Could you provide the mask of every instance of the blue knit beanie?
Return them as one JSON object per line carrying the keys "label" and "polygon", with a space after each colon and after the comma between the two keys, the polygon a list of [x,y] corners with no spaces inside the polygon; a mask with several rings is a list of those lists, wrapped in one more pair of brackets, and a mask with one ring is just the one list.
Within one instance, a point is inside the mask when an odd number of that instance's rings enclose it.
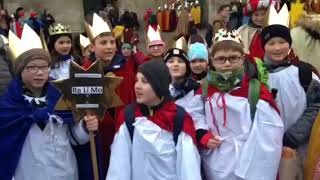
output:
{"label": "blue knit beanie", "polygon": [[190,45],[189,48],[188,55],[189,61],[193,61],[193,60],[197,59],[205,61],[208,61],[208,51],[206,46],[202,43],[200,43],[196,42],[196,43]]}

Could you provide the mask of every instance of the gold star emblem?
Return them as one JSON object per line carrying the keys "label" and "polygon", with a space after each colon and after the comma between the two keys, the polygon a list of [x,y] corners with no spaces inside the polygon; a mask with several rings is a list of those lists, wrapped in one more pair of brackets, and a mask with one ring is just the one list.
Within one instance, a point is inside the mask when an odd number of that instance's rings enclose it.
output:
{"label": "gold star emblem", "polygon": [[301,0],[296,0],[296,2],[295,3],[291,3],[290,20],[290,27],[292,28],[296,27],[298,21],[302,14],[304,10],[304,3],[301,3]]}
{"label": "gold star emblem", "polygon": [[80,120],[81,117],[85,116],[87,112],[92,112],[96,114],[102,120],[105,110],[109,108],[120,106],[122,103],[115,91],[117,87],[120,83],[122,81],[122,77],[118,77],[111,74],[104,75],[100,60],[94,63],[86,70],[76,63],[71,60],[70,67],[70,72],[69,79],[64,79],[52,81],[53,85],[59,89],[63,94],[58,102],[56,106],[56,110],[66,110],[68,109],[72,111],[76,121]]}

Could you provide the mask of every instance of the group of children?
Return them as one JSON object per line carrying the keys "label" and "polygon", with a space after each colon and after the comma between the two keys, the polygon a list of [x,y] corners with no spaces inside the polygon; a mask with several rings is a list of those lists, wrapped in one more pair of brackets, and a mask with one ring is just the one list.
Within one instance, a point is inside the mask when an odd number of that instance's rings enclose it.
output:
{"label": "group of children", "polygon": [[[163,179],[168,180],[258,180],[293,179],[301,175],[307,155],[309,136],[319,111],[320,85],[319,79],[309,64],[303,63],[292,64],[288,57],[291,50],[292,39],[285,19],[286,5],[277,13],[269,3],[262,4],[263,10],[252,14],[252,19],[247,27],[243,27],[238,31],[221,29],[214,35],[213,42],[209,52],[203,39],[191,36],[188,44],[183,36],[175,40],[175,45],[164,52],[166,44],[159,39],[159,32],[152,27],[148,27],[148,45],[150,54],[146,56],[131,43],[124,43],[121,48],[123,53],[127,49],[133,51],[124,56],[117,53],[116,39],[108,23],[95,13],[85,24],[88,40],[82,42],[85,58],[79,58],[72,53],[72,40],[70,28],[59,23],[49,30],[50,37],[49,48],[50,52],[46,51],[40,38],[29,26],[25,24],[21,39],[10,31],[9,36],[9,52],[14,66],[15,76],[4,95],[0,99],[0,141],[1,147],[0,170],[0,179],[7,180],[92,179],[92,168],[88,144],[90,131],[95,131],[100,179],[113,180]],[[89,113],[76,121],[69,110],[56,110],[56,105],[62,93],[50,84],[50,79],[64,79],[69,78],[71,60],[87,68],[96,61],[101,61],[105,74],[124,78],[116,90],[124,106],[108,109],[101,121],[93,114]],[[297,171],[289,177],[286,169],[281,169],[283,156],[296,154],[297,158],[296,165]],[[261,27],[259,18],[270,6],[268,26]],[[241,36],[241,33],[254,37]],[[250,28],[260,28],[255,31]]]}

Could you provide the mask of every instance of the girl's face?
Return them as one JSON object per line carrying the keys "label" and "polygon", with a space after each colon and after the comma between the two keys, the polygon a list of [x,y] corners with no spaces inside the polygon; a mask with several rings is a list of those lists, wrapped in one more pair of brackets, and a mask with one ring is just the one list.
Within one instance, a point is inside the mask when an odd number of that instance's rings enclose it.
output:
{"label": "girl's face", "polygon": [[28,88],[32,91],[37,91],[37,92],[42,90],[44,86],[48,79],[50,68],[49,63],[46,61],[41,59],[37,59],[30,62],[25,66],[21,73],[22,80],[23,82],[26,86]]}
{"label": "girl's face", "polygon": [[252,16],[252,20],[255,25],[262,27],[264,24],[265,19],[266,15],[266,11],[268,10],[265,9],[262,9],[258,10],[254,12],[253,12]]}
{"label": "girl's face", "polygon": [[56,51],[57,52],[61,55],[68,55],[70,53],[72,46],[72,42],[70,38],[71,37],[66,36],[62,36],[58,38],[54,44],[54,48]]}
{"label": "girl's face", "polygon": [[273,37],[275,38],[270,39],[266,44],[264,48],[265,49],[265,53],[270,60],[276,62],[280,62],[284,60],[285,60],[288,55],[290,51],[290,46],[288,42],[284,39],[280,37]]}
{"label": "girl's face", "polygon": [[138,72],[136,76],[136,80],[134,88],[136,96],[136,99],[137,103],[142,104],[149,106],[151,106],[158,105],[161,101],[160,99],[156,94],[151,85],[142,73]]}
{"label": "girl's face", "polygon": [[244,56],[238,51],[230,50],[220,50],[216,52],[215,52],[214,56],[211,60],[211,62],[214,67],[216,71],[220,72],[224,72],[233,71],[242,68],[244,60]]}
{"label": "girl's face", "polygon": [[187,69],[185,61],[178,57],[171,57],[166,63],[167,67],[169,68],[170,74],[173,80],[174,79],[178,79],[183,78],[186,74]]}
{"label": "girl's face", "polygon": [[126,48],[121,48],[122,55],[125,57],[130,57],[132,53],[132,49]]}
{"label": "girl's face", "polygon": [[96,57],[104,62],[111,62],[111,61],[115,55],[116,51],[116,41],[114,37],[112,36],[98,36],[94,41],[94,43],[92,47],[92,51],[96,53],[95,54]]}
{"label": "girl's face", "polygon": [[190,66],[192,73],[196,74],[200,74],[207,71],[208,65],[207,61],[205,60],[197,59],[195,59],[190,62]]}

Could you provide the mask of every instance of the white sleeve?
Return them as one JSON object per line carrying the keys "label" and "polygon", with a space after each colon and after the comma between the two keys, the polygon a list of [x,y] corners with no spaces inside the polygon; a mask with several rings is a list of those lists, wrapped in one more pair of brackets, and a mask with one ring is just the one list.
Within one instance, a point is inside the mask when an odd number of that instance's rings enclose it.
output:
{"label": "white sleeve", "polygon": [[109,167],[108,172],[106,178],[106,180],[130,180],[132,179],[131,174],[132,166],[131,168],[132,150],[132,145],[129,133],[125,124],[126,123],[124,123],[116,134],[112,145],[111,148],[111,153]]}
{"label": "white sleeve", "polygon": [[70,128],[69,137],[71,144],[76,145],[79,143],[81,146],[89,141],[89,134],[85,131],[84,126],[84,121],[82,118],[79,123],[75,125]]}
{"label": "white sleeve", "polygon": [[181,132],[179,136],[177,146],[176,144],[177,156],[177,161],[176,165],[177,173],[177,180],[201,180],[201,161],[199,153],[196,146],[195,145],[192,138],[190,136],[183,132]]}
{"label": "white sleeve", "polygon": [[209,128],[206,122],[205,117],[205,112],[204,103],[203,99],[201,95],[194,95],[190,100],[188,104],[188,108],[186,108],[186,110],[192,118],[194,122],[196,130],[201,129],[203,129],[208,130]]}
{"label": "white sleeve", "polygon": [[245,143],[238,162],[235,170],[235,174],[241,178],[248,180],[260,180],[263,176],[263,180],[275,180],[276,178],[281,156],[282,148],[282,142],[284,131],[284,126],[279,114],[274,108],[270,106],[270,104],[262,100],[259,100],[256,111],[254,120],[251,131],[249,137]]}

